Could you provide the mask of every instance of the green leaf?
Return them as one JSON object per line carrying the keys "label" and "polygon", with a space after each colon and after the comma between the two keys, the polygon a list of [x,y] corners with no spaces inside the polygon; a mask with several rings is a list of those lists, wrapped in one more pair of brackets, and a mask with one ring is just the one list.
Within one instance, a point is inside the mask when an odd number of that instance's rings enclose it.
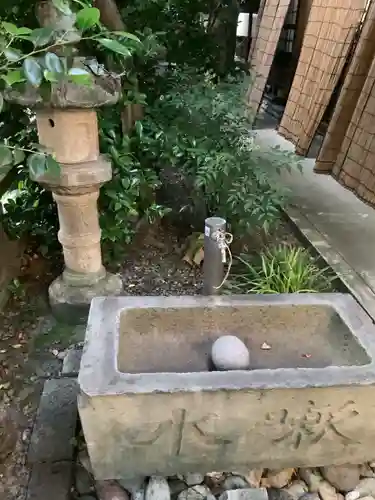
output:
{"label": "green leaf", "polygon": [[22,163],[25,158],[25,154],[23,150],[21,149],[14,149],[13,152],[13,161],[14,165],[18,165],[18,164]]}
{"label": "green leaf", "polygon": [[0,94],[0,113],[3,109],[4,103],[4,99],[2,94]]}
{"label": "green leaf", "polygon": [[46,81],[53,83],[57,83],[59,81],[58,79],[58,75],[57,75],[54,73],[47,70],[44,70],[43,74]]}
{"label": "green leaf", "polygon": [[19,27],[18,30],[17,35],[20,36],[30,35],[31,34],[33,30],[29,28],[25,27]]}
{"label": "green leaf", "polygon": [[136,131],[139,138],[142,138],[143,132],[143,126],[141,121],[136,121],[135,126]]}
{"label": "green leaf", "polygon": [[64,73],[64,66],[62,62],[58,56],[52,52],[47,52],[45,56],[44,62],[46,67],[49,72],[54,73],[60,74]]}
{"label": "green leaf", "polygon": [[52,40],[54,32],[53,28],[49,27],[43,27],[45,28],[40,28],[34,29],[30,35],[29,39],[34,45],[36,47],[44,46],[48,44]]}
{"label": "green leaf", "polygon": [[98,24],[100,17],[100,13],[99,9],[92,7],[85,7],[77,13],[76,17],[76,21],[75,23],[78,28],[83,31],[93,27]]}
{"label": "green leaf", "polygon": [[69,81],[81,85],[85,85],[87,86],[92,85],[93,81],[93,75],[87,71],[81,68],[71,68],[68,73],[69,77]]}
{"label": "green leaf", "polygon": [[38,62],[33,58],[26,58],[23,64],[23,70],[26,78],[31,85],[35,87],[39,87],[42,81],[43,77],[43,72],[42,68]]}
{"label": "green leaf", "polygon": [[68,16],[72,14],[69,4],[66,0],[52,0],[52,2],[56,9],[60,11],[62,13]]}
{"label": "green leaf", "polygon": [[51,82],[44,80],[39,87],[39,92],[44,102],[46,102],[50,101],[51,97]]}
{"label": "green leaf", "polygon": [[124,37],[139,43],[142,43],[140,39],[135,35],[134,34],[123,31],[114,31],[113,34],[117,36]]}
{"label": "green leaf", "polygon": [[4,145],[0,145],[0,167],[4,167],[9,165],[13,165],[13,158],[11,149]]}
{"label": "green leaf", "polygon": [[39,177],[45,174],[46,170],[46,157],[44,154],[40,153],[33,153],[28,157],[27,162],[31,175],[35,178]]}
{"label": "green leaf", "polygon": [[56,176],[60,174],[60,164],[50,155],[49,154],[46,158],[46,165],[47,171],[49,174],[56,175]]}
{"label": "green leaf", "polygon": [[6,22],[2,22],[2,26],[6,32],[10,34],[15,36],[18,34],[18,30],[17,26],[12,23]]}
{"label": "green leaf", "polygon": [[21,71],[22,70],[14,70],[9,72],[5,75],[2,75],[1,78],[5,81],[8,86],[11,86],[17,83],[21,83],[25,81],[25,79]]}
{"label": "green leaf", "polygon": [[97,41],[103,46],[112,51],[113,52],[120,54],[126,57],[130,57],[131,53],[127,47],[118,42],[118,41],[106,38],[99,38]]}
{"label": "green leaf", "polygon": [[6,49],[5,49],[3,53],[7,60],[11,62],[15,62],[19,60],[22,56],[22,54],[19,50],[8,48]]}

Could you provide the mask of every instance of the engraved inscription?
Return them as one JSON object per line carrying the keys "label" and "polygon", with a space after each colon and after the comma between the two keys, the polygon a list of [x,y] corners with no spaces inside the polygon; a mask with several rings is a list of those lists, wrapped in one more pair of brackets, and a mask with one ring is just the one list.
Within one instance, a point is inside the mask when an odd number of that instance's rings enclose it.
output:
{"label": "engraved inscription", "polygon": [[309,401],[308,407],[306,411],[302,413],[296,413],[292,412],[287,409],[283,409],[278,413],[270,413],[266,415],[266,425],[275,425],[277,429],[281,424],[281,430],[278,436],[272,440],[276,444],[281,443],[285,443],[295,449],[299,449],[303,444],[310,445],[317,444],[325,435],[332,435],[338,438],[345,444],[349,444],[357,442],[345,434],[341,427],[342,424],[358,416],[359,412],[355,408],[353,400],[346,402],[343,406],[336,410],[328,406],[321,408],[317,408],[314,401]]}
{"label": "engraved inscription", "polygon": [[159,424],[152,430],[147,424],[141,428],[127,430],[124,436],[129,447],[147,447],[155,444],[164,437],[168,437],[170,444],[170,452],[172,456],[181,456],[184,444],[189,444],[192,440],[196,447],[202,446],[218,448],[224,452],[227,446],[235,443],[237,438],[222,436],[217,433],[208,431],[204,428],[215,420],[217,416],[214,414],[207,415],[197,420],[190,420],[188,417],[188,412],[183,408],[172,413],[172,418]]}

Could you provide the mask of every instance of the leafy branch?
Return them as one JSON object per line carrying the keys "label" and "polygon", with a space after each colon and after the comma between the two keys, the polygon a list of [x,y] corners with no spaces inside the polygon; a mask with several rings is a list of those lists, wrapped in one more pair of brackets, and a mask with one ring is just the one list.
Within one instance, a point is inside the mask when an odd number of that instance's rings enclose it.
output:
{"label": "leafy branch", "polygon": [[[50,91],[52,85],[66,82],[81,85],[92,85],[95,76],[100,75],[91,67],[74,67],[74,45],[83,41],[88,41],[96,43],[98,48],[102,48],[118,55],[124,59],[129,59],[141,43],[139,37],[124,31],[109,31],[100,24],[100,12],[98,8],[87,6],[78,1],[81,8],[76,12],[72,11],[69,4],[64,0],[52,0],[54,6],[62,16],[71,17],[71,27],[62,31],[61,28],[46,26],[32,30],[26,27],[19,27],[12,23],[2,22],[0,31],[0,112],[4,105],[4,92],[23,84],[27,84],[37,89]],[[34,151],[13,147],[4,143],[0,148],[0,169],[21,163],[25,157],[25,153],[31,154],[27,160],[31,173],[36,177],[43,174],[47,170],[56,170],[57,162],[49,153],[40,150]],[[21,50],[31,44],[31,49],[27,51]],[[19,151],[15,159],[14,151]],[[23,155],[21,160],[21,151]]]}

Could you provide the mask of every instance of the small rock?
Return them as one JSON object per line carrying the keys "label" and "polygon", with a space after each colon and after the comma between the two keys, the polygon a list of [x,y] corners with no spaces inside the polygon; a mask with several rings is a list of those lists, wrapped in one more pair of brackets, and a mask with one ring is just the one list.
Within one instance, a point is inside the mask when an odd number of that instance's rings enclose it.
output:
{"label": "small rock", "polygon": [[253,488],[257,488],[260,486],[260,482],[262,478],[264,471],[264,469],[254,469],[249,471],[249,473],[244,476],[249,485]]}
{"label": "small rock", "polygon": [[265,487],[283,488],[285,486],[289,483],[295,471],[295,468],[290,468],[286,469],[278,470],[269,469],[267,473],[267,477],[263,478],[261,481],[261,485]]}
{"label": "small rock", "polygon": [[229,490],[223,493],[219,498],[219,500],[268,500],[268,494],[266,488],[246,488],[248,489],[243,489]]}
{"label": "small rock", "polygon": [[284,489],[275,488],[271,487],[272,488],[267,488],[268,495],[268,499],[271,500],[293,500],[293,497]]}
{"label": "small rock", "polygon": [[373,469],[375,469],[375,461],[371,461],[373,462],[369,462],[369,466]]}
{"label": "small rock", "polygon": [[365,497],[361,497],[360,496],[361,500],[374,500],[374,497],[372,496],[363,496]]}
{"label": "small rock", "polygon": [[144,489],[145,483],[145,478],[141,476],[137,477],[134,477],[134,478],[130,480],[118,479],[118,483],[134,497],[135,493],[142,489]]}
{"label": "small rock", "polygon": [[228,475],[230,476],[226,477],[223,483],[223,487],[226,491],[227,490],[248,489],[249,485],[246,480],[242,477],[237,475]]}
{"label": "small rock", "polygon": [[90,493],[94,488],[94,482],[93,478],[89,472],[82,465],[78,463],[76,467],[75,481],[75,485],[76,489],[80,495],[85,495],[83,494]]}
{"label": "small rock", "polygon": [[309,492],[301,496],[299,500],[320,500],[320,497],[318,493],[317,492],[313,493],[309,493]]}
{"label": "small rock", "polygon": [[198,485],[189,488],[181,492],[178,496],[178,500],[205,500],[203,499],[211,500],[215,500],[215,498],[208,487],[205,485]]}
{"label": "small rock", "polygon": [[170,500],[170,491],[169,486],[167,481],[164,477],[158,476],[151,476],[145,492],[145,500]]}
{"label": "small rock", "polygon": [[309,491],[313,493],[318,492],[320,483],[324,480],[323,479],[319,473],[318,471],[312,469],[306,468],[301,468],[298,473],[302,480],[307,484]]}
{"label": "small rock", "polygon": [[350,492],[345,495],[345,500],[355,500],[359,499],[361,495],[359,491],[358,491],[355,490]]}
{"label": "small rock", "polygon": [[62,374],[65,375],[77,375],[79,371],[82,354],[82,349],[77,349],[76,347],[72,347],[67,350],[64,357],[63,361]]}
{"label": "small rock", "polygon": [[145,498],[145,488],[141,488],[137,490],[136,490],[131,494],[132,500],[144,500]]}
{"label": "small rock", "polygon": [[110,480],[105,480],[101,481],[96,481],[96,489],[99,500],[131,500],[128,494],[116,481]]}
{"label": "small rock", "polygon": [[318,492],[320,496],[321,500],[337,500],[337,492],[335,488],[327,481],[324,480],[319,484],[319,488]]}
{"label": "small rock", "polygon": [[67,354],[67,350],[63,350],[63,351],[58,352],[57,357],[60,361],[63,361]]}
{"label": "small rock", "polygon": [[199,473],[188,473],[184,475],[178,475],[178,478],[185,482],[187,486],[194,486],[200,484],[202,484],[204,480],[204,475]]}
{"label": "small rock", "polygon": [[176,476],[168,479],[169,489],[170,487],[170,492],[172,497],[176,496],[184,490],[186,489],[186,484],[183,480]]}
{"label": "small rock", "polygon": [[371,467],[370,464],[364,464],[360,466],[360,474],[361,478],[370,478],[375,477],[375,473]]}
{"label": "small rock", "polygon": [[340,466],[330,466],[321,468],[321,473],[324,478],[333,486],[338,490],[344,492],[348,492],[352,490],[356,487],[360,480],[360,467],[356,465],[344,465]]}
{"label": "small rock", "polygon": [[217,370],[243,370],[249,368],[250,360],[250,356],[249,351],[246,346],[237,336],[227,335],[219,338],[213,343],[211,354],[212,361]]}
{"label": "small rock", "polygon": [[224,488],[224,482],[226,478],[225,474],[222,472],[211,472],[206,474],[205,479],[205,484],[209,487],[211,491],[215,496],[219,495],[223,492]]}
{"label": "small rock", "polygon": [[304,494],[308,492],[308,488],[306,484],[306,483],[301,480],[296,480],[291,483],[285,490],[292,496],[294,500],[299,500]]}
{"label": "small rock", "polygon": [[345,500],[356,500],[361,497],[371,496],[375,497],[375,478],[363,478],[358,484],[353,491],[350,492],[345,495]]}

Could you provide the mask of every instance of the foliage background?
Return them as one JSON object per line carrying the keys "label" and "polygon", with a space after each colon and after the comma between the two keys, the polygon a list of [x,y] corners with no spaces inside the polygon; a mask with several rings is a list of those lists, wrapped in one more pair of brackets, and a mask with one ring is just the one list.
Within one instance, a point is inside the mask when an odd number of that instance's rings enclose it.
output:
{"label": "foliage background", "polygon": [[[118,8],[116,12],[102,12],[113,26],[120,25],[141,38],[142,44],[133,48],[133,55],[125,60],[88,42],[81,45],[81,52],[95,56],[109,68],[123,73],[123,98],[116,107],[99,110],[101,151],[111,158],[113,166],[113,180],[102,187],[99,203],[100,218],[103,235],[103,245],[108,258],[118,257],[130,242],[142,221],[153,222],[167,215],[176,224],[186,226],[186,231],[201,230],[205,216],[220,214],[228,219],[232,232],[241,236],[260,229],[268,231],[279,219],[279,207],[285,202],[286,194],[278,181],[279,169],[295,167],[295,158],[276,150],[260,149],[253,141],[242,98],[249,79],[246,69],[236,62],[234,56],[236,21],[241,5],[235,0],[204,2],[200,0],[118,0],[117,6],[112,0],[103,4]],[[59,248],[56,237],[58,224],[56,210],[50,194],[28,178],[28,170],[25,162],[13,168],[9,191],[13,193],[4,204],[3,226],[12,238],[28,235],[38,250],[49,255]],[[32,111],[8,103],[1,116],[0,132],[1,140],[11,140],[26,149],[37,141]],[[33,28],[37,26],[33,7],[28,1],[16,2],[7,0],[0,7],[0,19]],[[140,104],[144,110],[143,117],[124,133],[122,120],[124,105]],[[208,28],[202,21],[201,12],[208,14]],[[99,8],[103,1],[94,2]]]}

